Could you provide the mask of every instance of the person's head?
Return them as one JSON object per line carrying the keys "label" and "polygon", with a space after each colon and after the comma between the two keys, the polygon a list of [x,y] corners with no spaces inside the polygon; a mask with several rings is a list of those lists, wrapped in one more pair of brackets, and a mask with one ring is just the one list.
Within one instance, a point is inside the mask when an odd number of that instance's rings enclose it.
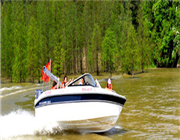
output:
{"label": "person's head", "polygon": [[64,79],[64,80],[62,81],[67,82],[67,76],[65,74]]}
{"label": "person's head", "polygon": [[81,82],[84,83],[84,78],[83,79],[82,77]]}
{"label": "person's head", "polygon": [[80,85],[83,85],[84,83],[84,78],[81,78],[79,82]]}
{"label": "person's head", "polygon": [[53,83],[53,87],[57,85],[57,84],[54,80]]}

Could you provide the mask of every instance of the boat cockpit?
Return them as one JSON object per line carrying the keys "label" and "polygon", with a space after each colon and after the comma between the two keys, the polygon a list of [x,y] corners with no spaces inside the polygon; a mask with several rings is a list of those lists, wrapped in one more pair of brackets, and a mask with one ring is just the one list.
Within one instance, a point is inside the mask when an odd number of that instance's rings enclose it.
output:
{"label": "boat cockpit", "polygon": [[90,74],[86,73],[82,75],[73,81],[68,85],[67,86],[67,87],[76,86],[91,86],[96,87],[96,84],[93,78]]}

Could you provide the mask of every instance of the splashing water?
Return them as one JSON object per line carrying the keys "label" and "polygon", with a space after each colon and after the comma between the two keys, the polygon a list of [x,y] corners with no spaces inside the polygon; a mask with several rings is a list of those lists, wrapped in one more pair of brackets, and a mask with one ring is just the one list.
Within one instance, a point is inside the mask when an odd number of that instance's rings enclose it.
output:
{"label": "splashing water", "polygon": [[8,91],[16,89],[21,89],[23,87],[19,86],[13,86],[11,87],[7,88],[9,87],[4,87],[0,89],[0,93],[1,92],[8,90]]}
{"label": "splashing water", "polygon": [[62,130],[60,126],[55,122],[44,123],[36,119],[34,115],[27,111],[21,110],[16,110],[18,111],[14,111],[6,115],[2,116],[0,116],[0,137],[1,139],[5,138],[9,138],[14,137],[26,135],[55,135],[53,134],[61,133]]}

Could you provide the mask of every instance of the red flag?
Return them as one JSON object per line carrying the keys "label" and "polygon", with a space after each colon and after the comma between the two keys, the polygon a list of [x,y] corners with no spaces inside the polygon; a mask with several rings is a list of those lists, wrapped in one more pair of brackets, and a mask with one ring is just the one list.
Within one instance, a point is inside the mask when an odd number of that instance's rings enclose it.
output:
{"label": "red flag", "polygon": [[[48,83],[50,79],[44,72],[42,68],[42,78],[46,84],[47,83]],[[46,68],[50,71],[51,71],[51,59],[48,64],[45,65]]]}

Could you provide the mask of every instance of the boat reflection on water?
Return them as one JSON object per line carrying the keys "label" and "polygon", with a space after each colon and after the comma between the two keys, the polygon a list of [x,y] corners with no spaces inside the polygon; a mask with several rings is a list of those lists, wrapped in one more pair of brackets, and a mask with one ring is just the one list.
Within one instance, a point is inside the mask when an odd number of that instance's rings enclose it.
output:
{"label": "boat reflection on water", "polygon": [[125,97],[117,94],[115,91],[110,91],[102,88],[96,79],[96,83],[93,78],[89,73],[85,73],[70,83],[64,88],[60,89],[43,91],[39,90],[36,90],[34,105],[35,109],[35,114],[36,118],[45,123],[48,122],[56,122],[65,130],[74,130],[80,132],[105,132],[111,129],[115,125],[118,118],[121,112],[123,106],[126,101]]}
{"label": "boat reflection on water", "polygon": [[13,137],[13,140],[23,140],[27,139],[40,140],[40,139],[44,140],[48,139],[53,140],[61,139],[66,140],[88,140],[86,139],[91,140],[114,140],[110,137],[97,134],[84,134],[66,133],[68,134],[49,135],[44,135],[44,136],[42,135],[37,137],[37,135],[31,136],[23,136]]}

